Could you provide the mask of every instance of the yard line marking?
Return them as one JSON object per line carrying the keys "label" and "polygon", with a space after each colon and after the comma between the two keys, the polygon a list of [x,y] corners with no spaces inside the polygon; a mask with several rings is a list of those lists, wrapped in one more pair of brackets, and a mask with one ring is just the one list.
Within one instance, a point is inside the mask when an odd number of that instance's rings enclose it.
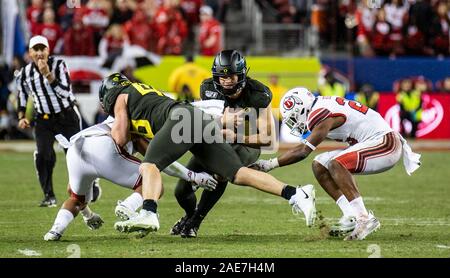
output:
{"label": "yard line marking", "polygon": [[26,256],[41,256],[42,254],[40,252],[30,249],[18,249],[18,252]]}
{"label": "yard line marking", "polygon": [[450,249],[450,246],[442,245],[436,245],[437,248],[446,249]]}

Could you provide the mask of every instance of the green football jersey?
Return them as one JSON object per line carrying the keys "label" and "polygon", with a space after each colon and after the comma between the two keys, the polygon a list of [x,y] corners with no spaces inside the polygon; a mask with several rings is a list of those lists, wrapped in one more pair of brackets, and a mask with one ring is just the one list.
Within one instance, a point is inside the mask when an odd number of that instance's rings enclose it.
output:
{"label": "green football jersey", "polygon": [[168,117],[171,108],[178,103],[152,87],[148,85],[140,83],[131,83],[127,88],[122,91],[122,93],[128,93],[128,101],[127,103],[130,120],[130,132],[138,134],[150,139],[152,139],[157,132],[161,129]]}

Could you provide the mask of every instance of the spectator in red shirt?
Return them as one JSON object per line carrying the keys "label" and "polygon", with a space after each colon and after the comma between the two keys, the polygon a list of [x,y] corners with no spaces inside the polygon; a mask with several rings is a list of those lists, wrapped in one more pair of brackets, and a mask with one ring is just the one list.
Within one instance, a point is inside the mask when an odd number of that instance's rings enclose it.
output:
{"label": "spectator in red shirt", "polygon": [[113,61],[115,57],[121,55],[123,48],[129,46],[129,41],[127,36],[123,29],[122,25],[116,24],[112,24],[106,32],[104,36],[101,40],[99,46],[99,56],[105,60],[111,58]]}
{"label": "spectator in red shirt", "polygon": [[47,38],[49,45],[49,49],[54,53],[60,53],[62,49],[62,35],[63,35],[61,27],[55,21],[55,14],[52,8],[46,8],[43,12],[43,23],[36,25],[35,29],[32,31],[33,35],[41,35]]}
{"label": "spectator in red shirt", "polygon": [[30,26],[31,30],[32,30],[37,27],[35,25],[38,23],[39,19],[40,16],[43,10],[43,1],[41,0],[32,0],[31,2],[31,6],[28,7],[26,11],[27,17],[27,19],[30,24]]}
{"label": "spectator in red shirt", "polygon": [[155,15],[153,24],[155,32],[155,36],[157,39],[156,52],[159,54],[174,54],[176,55],[181,54],[182,45],[187,35],[187,26],[181,14],[177,9],[176,1],[170,0],[164,0],[163,4],[159,7]]}
{"label": "spectator in red shirt", "polygon": [[150,24],[146,15],[144,11],[138,9],[135,13],[131,20],[130,20],[125,24],[124,28],[130,40],[130,44],[134,45],[138,45],[142,47],[147,50],[150,50],[150,44],[152,37],[152,30]]}
{"label": "spectator in red shirt", "polygon": [[82,20],[80,16],[75,16],[73,21],[73,25],[66,32],[64,36],[64,55],[71,56],[79,55],[88,56],[96,56],[96,46],[94,40],[94,36],[92,28],[83,25]]}
{"label": "spectator in red shirt", "polygon": [[221,39],[222,35],[222,31],[220,23],[213,17],[213,11],[211,7],[207,6],[203,6],[200,10],[200,17],[201,21],[199,38],[200,44],[200,54],[207,56],[213,56],[217,54],[221,50],[222,44]]}

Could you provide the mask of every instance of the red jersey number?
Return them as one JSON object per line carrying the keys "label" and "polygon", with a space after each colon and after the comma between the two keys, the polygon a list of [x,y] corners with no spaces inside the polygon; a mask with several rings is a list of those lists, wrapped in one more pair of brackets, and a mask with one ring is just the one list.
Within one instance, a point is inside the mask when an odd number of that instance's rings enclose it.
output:
{"label": "red jersey number", "polygon": [[[348,101],[348,103],[349,107],[363,114],[366,114],[369,109],[367,106],[361,104],[361,103],[354,101]],[[339,97],[337,97],[336,100],[336,102],[340,105],[344,106],[345,105],[347,100],[343,98]]]}

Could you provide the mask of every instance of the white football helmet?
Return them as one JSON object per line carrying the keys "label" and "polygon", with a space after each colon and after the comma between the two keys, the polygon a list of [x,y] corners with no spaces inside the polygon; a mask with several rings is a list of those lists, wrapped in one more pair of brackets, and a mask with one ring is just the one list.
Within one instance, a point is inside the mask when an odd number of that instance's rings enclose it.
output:
{"label": "white football helmet", "polygon": [[281,100],[280,105],[280,110],[284,123],[289,127],[291,131],[290,133],[296,136],[300,136],[306,133],[308,129],[307,128],[306,121],[315,99],[314,95],[307,89],[303,87],[297,87],[290,90],[285,94]]}

